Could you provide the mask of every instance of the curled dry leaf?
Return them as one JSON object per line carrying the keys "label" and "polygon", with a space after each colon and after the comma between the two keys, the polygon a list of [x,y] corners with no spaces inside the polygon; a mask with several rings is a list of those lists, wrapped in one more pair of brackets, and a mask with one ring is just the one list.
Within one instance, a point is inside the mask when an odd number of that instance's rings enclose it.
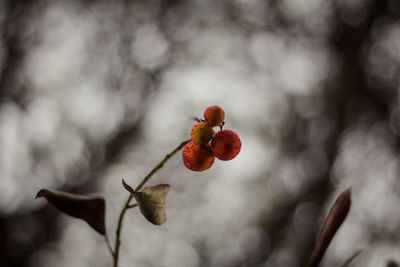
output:
{"label": "curled dry leaf", "polygon": [[45,198],[60,211],[73,217],[81,219],[85,221],[94,229],[103,236],[105,233],[105,201],[103,197],[91,196],[86,196],[80,195],[57,191],[55,190],[41,189],[37,194],[36,198],[43,197]]}
{"label": "curled dry leaf", "polygon": [[133,193],[134,193],[134,192],[133,188],[124,181],[124,179],[122,179],[122,183],[124,187],[128,192]]}
{"label": "curled dry leaf", "polygon": [[315,246],[313,250],[309,260],[308,267],[316,267],[319,263],[323,256],[327,248],[335,234],[344,221],[347,215],[351,205],[351,187],[340,194],[331,208],[323,226]]}
{"label": "curled dry leaf", "polygon": [[156,225],[160,225],[164,223],[167,219],[165,208],[166,197],[171,185],[166,184],[160,184],[155,186],[147,187],[141,192],[132,192],[133,196],[136,200],[140,211],[147,220]]}

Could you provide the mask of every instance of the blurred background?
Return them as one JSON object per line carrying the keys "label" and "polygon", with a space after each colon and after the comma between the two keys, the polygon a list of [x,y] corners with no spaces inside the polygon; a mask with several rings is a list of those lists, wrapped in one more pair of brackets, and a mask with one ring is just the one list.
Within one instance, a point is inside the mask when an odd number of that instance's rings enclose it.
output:
{"label": "blurred background", "polygon": [[400,185],[399,181],[400,123],[399,89],[400,83],[400,2],[396,0],[220,0],[43,1],[0,0],[0,266],[50,267],[111,266],[112,261],[102,237],[84,222],[59,213],[43,199],[33,199],[42,187],[82,194],[102,194],[107,200],[107,228],[112,241],[121,205],[128,194],[121,185],[122,177],[133,186],[170,151],[189,136],[192,125],[191,116],[201,117],[206,107],[216,104],[225,109],[226,128],[236,131],[242,140],[242,152],[230,162],[216,161],[211,169],[200,173],[190,171],[183,166],[180,153],[171,159],[148,184],[169,183],[172,187],[167,198],[167,222],[161,226],[150,225],[135,209],[129,210],[124,223],[120,266],[152,267],[243,266],[301,266],[311,251],[322,222],[335,198],[348,187],[352,187],[352,206],[349,214],[327,251],[321,266],[340,266],[357,251],[362,251],[349,266],[397,266],[400,261]]}

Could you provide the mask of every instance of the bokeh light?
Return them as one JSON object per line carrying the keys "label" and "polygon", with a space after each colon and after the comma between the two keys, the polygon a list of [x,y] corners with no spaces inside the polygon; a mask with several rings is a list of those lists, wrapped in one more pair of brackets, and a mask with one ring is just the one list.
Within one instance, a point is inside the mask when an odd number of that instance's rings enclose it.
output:
{"label": "bokeh light", "polygon": [[302,266],[311,252],[317,235],[333,201],[345,188],[352,187],[352,204],[349,215],[330,245],[320,266],[341,266],[353,255],[359,252],[349,266],[393,266],[398,263],[400,217],[396,210],[400,203],[399,162],[399,120],[400,8],[396,1],[363,0],[205,1],[45,1],[0,0],[0,245],[0,266],[111,266],[112,260],[102,237],[83,222],[61,214],[43,200],[33,200],[40,188],[51,188],[75,193],[103,195],[107,202],[107,231],[113,241],[119,212],[127,193],[120,184],[122,178],[134,186],[168,153],[181,142],[189,138],[194,116],[201,117],[205,107],[218,104],[225,109],[226,128],[237,132],[242,142],[241,152],[234,160],[226,162],[216,160],[211,169],[198,173],[184,168],[179,154],[168,161],[148,184],[167,183],[172,186],[167,198],[167,222],[161,226],[150,225],[135,209],[130,209],[125,219],[120,266]]}

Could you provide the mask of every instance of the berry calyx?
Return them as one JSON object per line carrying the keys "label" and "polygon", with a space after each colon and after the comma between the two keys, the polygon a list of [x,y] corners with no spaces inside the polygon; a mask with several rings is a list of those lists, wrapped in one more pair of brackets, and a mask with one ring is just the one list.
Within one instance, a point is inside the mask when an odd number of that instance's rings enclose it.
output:
{"label": "berry calyx", "polygon": [[226,161],[235,158],[240,151],[241,147],[241,143],[240,139],[236,133],[230,130],[222,130],[218,132],[217,132],[212,139],[211,144],[211,149],[215,157],[216,157],[221,160]]}
{"label": "berry calyx", "polygon": [[194,141],[190,141],[184,148],[182,152],[182,159],[185,166],[189,169],[193,171],[203,171],[210,168],[214,162],[215,158],[211,149],[209,145],[197,145]]}
{"label": "berry calyx", "polygon": [[220,107],[216,105],[215,105],[207,108],[204,112],[204,120],[212,127],[216,126],[220,126],[223,124],[225,116],[225,114],[224,110]]}
{"label": "berry calyx", "polygon": [[196,123],[192,128],[191,133],[191,137],[192,139],[196,144],[203,145],[207,144],[210,141],[214,134],[215,133],[211,126],[206,123],[207,122],[198,122],[200,123]]}

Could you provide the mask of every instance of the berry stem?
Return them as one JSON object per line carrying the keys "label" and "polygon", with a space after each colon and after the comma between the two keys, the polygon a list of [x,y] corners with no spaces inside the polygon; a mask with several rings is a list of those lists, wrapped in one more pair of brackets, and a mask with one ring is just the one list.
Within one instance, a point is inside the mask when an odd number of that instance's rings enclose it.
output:
{"label": "berry stem", "polygon": [[105,232],[104,236],[107,247],[111,255],[114,257],[115,255],[110,243],[107,232]]}
{"label": "berry stem", "polygon": [[171,152],[164,157],[164,159],[157,164],[142,180],[137,186],[135,189],[135,192],[139,191],[147,182],[155,172],[157,172],[162,166],[163,168],[164,163],[187,144],[187,143],[191,141],[192,140],[186,140],[180,144]]}
{"label": "berry stem", "polygon": [[138,206],[138,204],[136,203],[134,204],[128,205],[127,209],[134,208]]}
{"label": "berry stem", "polygon": [[[134,196],[130,193],[128,197],[125,201],[120,213],[117,226],[115,242],[114,249],[114,253],[111,253],[113,257],[113,267],[118,267],[119,254],[119,250],[121,243],[121,235],[124,215],[125,215],[127,209],[135,207],[135,204],[131,205],[130,206],[130,202]],[[163,167],[164,163],[167,161],[175,154],[187,144],[190,140],[186,140],[181,143],[173,150],[168,154],[146,175],[136,187],[134,191],[137,192],[147,183],[154,173],[156,173],[159,169]]]}
{"label": "berry stem", "polygon": [[225,121],[223,121],[220,126],[220,130],[222,130],[224,125],[225,125]]}

